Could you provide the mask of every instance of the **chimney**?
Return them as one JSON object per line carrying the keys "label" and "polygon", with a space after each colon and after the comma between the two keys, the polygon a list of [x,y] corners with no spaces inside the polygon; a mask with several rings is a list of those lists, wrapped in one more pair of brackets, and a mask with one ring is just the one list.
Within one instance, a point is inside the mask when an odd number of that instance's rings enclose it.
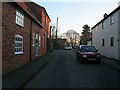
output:
{"label": "chimney", "polygon": [[118,8],[120,5],[120,0],[118,3]]}
{"label": "chimney", "polygon": [[104,18],[108,17],[107,16],[106,12],[103,17]]}

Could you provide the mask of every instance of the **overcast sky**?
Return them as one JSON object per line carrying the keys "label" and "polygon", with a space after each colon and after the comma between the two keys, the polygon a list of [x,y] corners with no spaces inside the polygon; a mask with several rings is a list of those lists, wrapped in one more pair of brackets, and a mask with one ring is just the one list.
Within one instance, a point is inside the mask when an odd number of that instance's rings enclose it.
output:
{"label": "overcast sky", "polygon": [[38,0],[31,0],[42,6],[46,9],[48,14],[50,17],[51,21],[51,25],[56,25],[57,16],[59,19],[59,34],[66,32],[68,30],[74,30],[81,34],[82,28],[83,25],[87,24],[91,27],[92,27],[101,20],[103,19],[104,12],[105,13],[109,14],[110,13],[115,9],[118,7],[118,1],[120,0],[116,0],[109,2],[104,0],[104,3],[102,0],[102,2],[98,0],[98,2],[93,1],[89,2],[85,2],[81,1],[77,2],[78,1],[74,2],[67,2],[69,1],[63,2],[65,1],[59,2],[52,1],[46,2],[42,2]]}

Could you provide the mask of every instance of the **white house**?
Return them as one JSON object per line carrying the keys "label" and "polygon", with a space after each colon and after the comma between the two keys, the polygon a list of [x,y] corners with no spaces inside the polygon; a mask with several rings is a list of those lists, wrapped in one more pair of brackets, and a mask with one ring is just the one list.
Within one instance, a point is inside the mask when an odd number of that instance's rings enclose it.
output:
{"label": "white house", "polygon": [[120,60],[120,6],[118,6],[115,10],[110,13],[109,15],[105,14],[103,19],[94,26],[92,28],[92,45],[93,45],[98,49],[101,54],[102,55],[107,57],[112,58],[119,60]]}

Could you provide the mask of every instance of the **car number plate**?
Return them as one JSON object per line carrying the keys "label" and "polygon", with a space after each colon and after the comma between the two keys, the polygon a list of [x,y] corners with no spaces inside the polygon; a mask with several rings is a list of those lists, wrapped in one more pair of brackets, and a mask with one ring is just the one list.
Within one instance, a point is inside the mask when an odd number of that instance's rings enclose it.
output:
{"label": "car number plate", "polygon": [[96,60],[96,58],[90,58],[87,60]]}

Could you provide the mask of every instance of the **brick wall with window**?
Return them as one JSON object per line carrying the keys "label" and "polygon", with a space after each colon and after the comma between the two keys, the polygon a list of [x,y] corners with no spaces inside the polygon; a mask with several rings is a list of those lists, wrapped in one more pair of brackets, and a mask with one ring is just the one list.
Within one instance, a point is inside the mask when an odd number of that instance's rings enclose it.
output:
{"label": "brick wall with window", "polygon": [[[2,67],[3,73],[7,72],[14,69],[27,63],[28,61],[29,63],[30,57],[29,58],[30,54],[31,53],[27,53],[30,52],[30,44],[29,46],[30,40],[30,20],[31,20],[27,14],[26,16],[26,14],[22,9],[17,6],[17,4],[9,3],[4,3],[6,2],[2,3]],[[19,24],[15,22],[17,21],[16,18],[16,11],[20,11],[24,16],[24,20],[23,23],[24,21],[23,27],[22,25],[21,27],[22,23],[20,25],[20,21]],[[18,20],[19,22],[19,19]]]}
{"label": "brick wall with window", "polygon": [[[36,57],[37,59],[36,54],[36,33],[38,36],[38,56],[44,55],[46,52],[46,48],[43,48],[43,35],[47,33],[46,32],[42,27],[41,29],[40,25],[35,22],[33,22],[32,27],[32,59],[33,61]],[[46,39],[45,37],[45,41],[46,43]],[[40,41],[39,39],[40,36]],[[34,35],[33,36],[33,34],[34,34]]]}
{"label": "brick wall with window", "polygon": [[[32,21],[32,25],[31,26],[31,21],[32,19],[30,15],[23,10],[23,8],[19,7],[17,3],[12,3],[14,2],[8,3],[10,2],[6,2],[2,3],[2,10],[3,8],[2,15],[2,70],[3,74],[8,72],[25,64],[29,62],[30,62],[30,30],[32,30],[31,38],[31,60],[34,60],[40,56],[46,54],[46,40],[47,40],[46,36],[46,32],[45,28],[41,28],[43,27],[35,20]],[[38,42],[38,55],[36,55],[36,42]],[[42,19],[45,19],[44,18],[43,13],[42,15]],[[45,20],[41,20],[42,24],[45,22],[43,21]],[[36,34],[38,37],[37,41],[36,39]],[[41,12],[45,12],[44,9],[42,9],[43,11]],[[43,44],[44,42],[44,46],[43,48]],[[44,35],[44,39],[43,37]],[[32,26],[32,29],[31,28]]]}

